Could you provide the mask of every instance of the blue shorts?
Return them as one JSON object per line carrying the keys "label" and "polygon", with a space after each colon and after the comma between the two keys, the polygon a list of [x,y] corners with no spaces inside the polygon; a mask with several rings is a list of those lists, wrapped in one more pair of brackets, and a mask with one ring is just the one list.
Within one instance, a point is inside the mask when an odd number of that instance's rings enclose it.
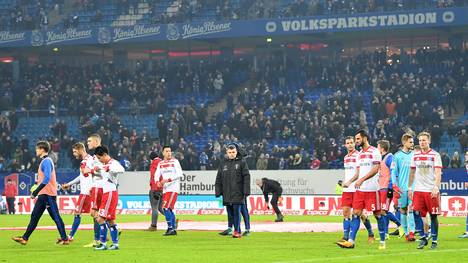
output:
{"label": "blue shorts", "polygon": [[412,205],[412,200],[408,198],[408,191],[402,191],[398,200],[398,207],[401,208],[407,208]]}

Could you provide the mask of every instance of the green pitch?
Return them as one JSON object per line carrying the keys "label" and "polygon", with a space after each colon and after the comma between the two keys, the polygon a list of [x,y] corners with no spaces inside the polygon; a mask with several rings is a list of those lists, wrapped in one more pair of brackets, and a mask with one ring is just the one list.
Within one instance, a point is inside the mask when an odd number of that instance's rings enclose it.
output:
{"label": "green pitch", "polygon": [[[168,262],[201,262],[205,263],[212,262],[289,262],[293,263],[308,262],[460,262],[468,262],[468,240],[461,240],[456,237],[465,230],[465,218],[441,218],[441,223],[445,225],[440,227],[439,248],[435,251],[418,251],[415,243],[407,243],[400,239],[393,237],[387,241],[387,251],[378,251],[378,244],[368,245],[365,231],[359,231],[357,246],[354,250],[347,250],[337,247],[334,243],[342,233],[255,233],[239,240],[220,236],[215,232],[201,231],[180,231],[177,237],[162,237],[163,231],[152,232],[142,231],[123,231],[121,238],[119,251],[96,251],[82,246],[92,241],[92,231],[78,231],[72,244],[68,246],[58,246],[54,244],[58,235],[57,231],[35,231],[26,247],[22,246],[9,239],[14,235],[21,235],[23,231],[0,230],[0,262]],[[0,227],[26,227],[30,216],[24,215],[8,216],[0,215]],[[297,216],[290,216],[286,218],[288,222],[341,222],[341,217]],[[225,221],[225,216],[178,216],[182,220],[205,221]],[[149,221],[149,216],[126,215],[118,217],[119,222],[142,222]],[[251,221],[271,221],[273,216],[253,216]],[[49,217],[44,215],[39,225],[54,225]],[[65,215],[64,220],[67,225],[71,224],[73,216]],[[90,224],[91,220],[85,215],[81,224]]]}

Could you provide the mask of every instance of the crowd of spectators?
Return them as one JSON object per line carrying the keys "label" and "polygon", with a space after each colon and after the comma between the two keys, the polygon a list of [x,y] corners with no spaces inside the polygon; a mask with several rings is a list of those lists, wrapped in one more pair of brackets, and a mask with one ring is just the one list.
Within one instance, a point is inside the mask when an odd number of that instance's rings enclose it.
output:
{"label": "crowd of spectators", "polygon": [[138,9],[138,2],[148,3],[150,7],[151,18],[151,22],[160,23],[190,22],[197,18],[202,19],[206,17],[220,21],[257,19],[266,18],[279,18],[323,15],[346,14],[408,10],[414,9],[441,8],[461,6],[467,6],[468,2],[461,0],[450,0],[428,1],[417,0],[403,1],[394,0],[380,1],[355,0],[349,1],[327,0],[314,0],[310,1],[300,0],[278,0],[274,1],[256,0],[238,0],[234,1],[224,0],[173,0],[170,5],[161,12],[161,3],[152,1],[124,0],[118,1],[121,12],[133,14],[141,12]]}
{"label": "crowd of spectators", "polygon": [[[189,134],[202,133],[208,122],[206,104],[197,104],[194,98],[183,105],[168,105],[166,101],[190,93],[192,97],[203,96],[215,98],[233,87],[239,77],[247,68],[244,59],[227,59],[214,62],[201,60],[191,63],[190,67],[185,63],[138,63],[135,71],[123,70],[111,63],[102,64],[86,67],[75,67],[53,64],[35,64],[22,66],[20,82],[16,83],[11,79],[11,72],[4,71],[1,88],[2,94],[0,98],[5,115],[13,114],[15,125],[9,125],[11,121],[4,123],[2,114],[1,122],[6,134],[10,136],[17,124],[15,109],[21,114],[27,114],[31,116],[48,115],[57,116],[57,121],[52,125],[48,133],[52,148],[51,158],[59,160],[59,152],[63,158],[72,158],[70,148],[75,141],[96,132],[102,136],[104,144],[109,145],[112,152],[118,153],[118,158],[130,164],[133,169],[143,169],[147,163],[147,154],[154,146],[154,139],[172,143]],[[121,118],[121,114],[130,115],[136,120],[143,115],[159,116],[156,127],[147,127],[138,134],[136,130],[125,126]],[[10,138],[11,144],[5,142],[0,145],[3,151],[9,151],[2,154],[11,163],[19,162],[21,166],[27,162],[12,156],[19,146],[20,138]],[[79,134],[73,138],[68,128],[69,124],[61,116],[72,116],[79,121]],[[159,130],[159,138],[151,138],[149,129]],[[24,165],[22,169],[26,169],[29,165]]]}
{"label": "crowd of spectators", "polygon": [[60,12],[65,0],[17,0],[8,8],[0,9],[0,30],[36,30],[41,29],[45,30],[49,28],[50,20],[49,12],[54,11]]}
{"label": "crowd of spectators", "polygon": [[466,6],[468,3],[462,0],[442,0],[434,1],[412,0],[407,1],[395,0],[377,1],[379,0],[353,0],[349,1],[329,0],[314,0],[310,1],[300,0],[277,0],[273,1],[257,0],[237,0],[233,1],[227,0],[175,0],[162,12],[160,11],[161,3],[154,1],[140,0],[121,0],[116,2],[122,12],[127,12],[131,14],[138,13],[138,3],[148,3],[150,7],[151,13],[155,22],[170,23],[192,21],[194,18],[213,17],[217,20],[240,20],[270,18],[296,17],[305,16],[344,14],[409,10],[414,9],[439,8],[462,6]]}
{"label": "crowd of spectators", "polygon": [[311,1],[300,0],[286,1],[292,4],[287,5],[280,10],[280,12],[273,12],[281,17],[291,17],[317,15],[346,14],[377,12],[396,11],[416,9],[437,8],[441,8],[462,6],[466,6],[468,3],[462,0],[439,0],[435,1],[413,0],[386,0],[382,1],[376,0],[365,1],[361,0],[349,0],[345,1],[337,0],[315,0]]}
{"label": "crowd of spectators", "polygon": [[[52,159],[72,158],[70,148],[74,142],[96,132],[102,136],[104,144],[109,145],[111,153],[131,170],[147,170],[150,163],[148,156],[151,151],[159,151],[163,144],[171,144],[184,170],[216,169],[224,155],[223,146],[228,142],[236,141],[241,143],[243,153],[251,169],[320,169],[339,168],[344,155],[343,138],[362,128],[369,130],[374,144],[378,139],[390,139],[393,151],[397,150],[399,139],[404,132],[430,131],[433,137],[432,144],[435,149],[439,149],[442,133],[447,132],[448,136],[460,142],[460,150],[451,156],[442,153],[444,167],[459,167],[468,143],[467,123],[453,123],[447,126],[444,119],[457,111],[467,110],[468,78],[464,70],[468,65],[467,53],[455,50],[430,50],[422,49],[413,54],[387,55],[387,51],[364,52],[350,57],[342,56],[332,59],[317,57],[310,59],[304,57],[284,60],[282,56],[270,54],[258,59],[256,68],[245,59],[222,60],[212,63],[200,60],[189,65],[185,63],[138,64],[134,72],[111,64],[103,64],[86,67],[78,67],[36,64],[22,67],[21,82],[15,83],[4,75],[0,87],[3,112],[0,116],[0,169],[19,170],[33,170],[37,168],[27,137],[14,133],[18,120],[17,114],[40,112],[60,117],[50,128],[51,155]],[[180,96],[187,94],[196,97],[206,93],[217,94],[227,102],[226,110],[217,114],[209,113],[210,105],[198,104],[193,101],[178,107],[168,104],[168,96]],[[137,120],[144,115],[157,116],[156,126],[138,131],[128,127],[121,120],[122,114],[130,115]],[[239,71],[248,71],[250,75],[249,84],[240,92],[233,91],[230,79]],[[70,135],[70,125],[61,116],[75,116],[79,121],[80,134],[75,138]],[[215,130],[216,137],[210,139],[206,145],[198,145],[188,138],[204,137],[208,128]],[[158,136],[151,136],[151,129],[158,129]]]}
{"label": "crowd of spectators", "polygon": [[[272,56],[264,60],[255,78],[255,84],[251,89],[247,89],[237,98],[237,102],[228,106],[228,119],[217,123],[222,138],[237,138],[242,141],[247,140],[247,149],[248,157],[254,160],[265,159],[268,142],[283,140],[296,142],[296,148],[285,148],[274,146],[267,158],[272,161],[273,168],[290,168],[322,168],[335,167],[337,160],[342,160],[344,154],[342,144],[344,136],[351,135],[360,128],[368,129],[374,142],[379,139],[388,139],[392,145],[392,150],[396,151],[402,134],[406,132],[417,132],[425,130],[431,132],[433,145],[438,150],[443,132],[448,130],[443,123],[446,115],[451,116],[456,109],[454,105],[462,104],[466,110],[468,93],[468,79],[464,71],[468,64],[467,54],[454,50],[430,50],[420,49],[412,56],[406,54],[387,56],[386,51],[381,50],[371,53],[363,53],[351,58],[341,58],[333,62],[314,57],[313,61],[304,59],[296,64],[291,61],[282,62],[282,57]],[[462,131],[466,127],[466,123],[457,124],[453,123],[450,127],[454,136],[466,137]],[[315,102],[308,99],[308,95],[325,87],[329,87],[329,96],[322,93]],[[291,89],[297,79],[299,88],[295,91]],[[250,166],[259,167],[253,160]],[[466,149],[466,143],[460,150]],[[264,163],[260,162],[260,166],[264,168]]]}
{"label": "crowd of spectators", "polygon": [[[386,0],[382,1],[376,0],[314,0],[310,1],[300,0],[277,0],[273,1],[259,0],[173,0],[168,3],[159,1],[147,0],[76,0],[72,5],[72,9],[63,13],[64,0],[38,0],[32,1],[18,0],[11,8],[0,10],[0,30],[22,30],[45,29],[49,28],[49,14],[50,10],[56,10],[61,14],[66,14],[58,25],[68,28],[83,25],[91,25],[105,21],[109,21],[120,15],[128,15],[149,14],[139,21],[139,23],[183,23],[197,21],[215,20],[220,21],[294,17],[322,15],[349,14],[373,12],[398,11],[403,10],[467,6],[468,2],[464,0],[439,0],[435,1],[413,0]],[[81,11],[89,12],[91,19],[82,21],[75,11]],[[104,12],[104,8],[113,7],[111,12]],[[105,17],[109,16],[110,20]]]}

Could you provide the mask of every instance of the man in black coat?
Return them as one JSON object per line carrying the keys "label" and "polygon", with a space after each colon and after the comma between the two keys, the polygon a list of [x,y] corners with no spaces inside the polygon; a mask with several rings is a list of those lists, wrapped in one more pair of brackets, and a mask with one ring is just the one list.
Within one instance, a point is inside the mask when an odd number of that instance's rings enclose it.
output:
{"label": "man in black coat", "polygon": [[228,214],[231,214],[233,218],[234,229],[233,238],[241,238],[240,219],[241,208],[245,203],[246,198],[250,193],[250,175],[247,163],[245,161],[238,152],[238,147],[233,143],[228,145],[226,151],[227,157],[219,167],[215,184],[215,196],[218,197],[223,196],[223,203],[226,207]]}
{"label": "man in black coat", "polygon": [[256,181],[256,185],[260,187],[264,195],[265,201],[268,205],[269,197],[267,196],[271,193],[272,195],[271,204],[276,214],[277,218],[274,222],[283,222],[284,217],[283,216],[280,211],[278,205],[278,201],[280,197],[281,199],[282,189],[280,183],[274,180],[269,179],[265,178],[260,179],[262,180],[258,179]]}

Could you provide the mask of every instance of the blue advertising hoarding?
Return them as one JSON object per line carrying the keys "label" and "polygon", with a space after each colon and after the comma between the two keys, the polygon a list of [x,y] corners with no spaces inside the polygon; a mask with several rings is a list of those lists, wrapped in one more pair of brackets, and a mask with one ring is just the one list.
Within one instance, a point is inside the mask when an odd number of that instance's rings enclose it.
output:
{"label": "blue advertising hoarding", "polygon": [[452,196],[468,196],[468,189],[465,185],[465,182],[468,182],[468,175],[466,169],[444,169],[442,175],[441,190],[441,195]]}
{"label": "blue advertising hoarding", "polygon": [[444,9],[422,10],[344,15],[320,16],[298,18],[276,19],[267,19],[244,21],[211,21],[199,23],[186,23],[151,25],[137,25],[130,27],[92,27],[84,29],[71,28],[60,30],[39,30],[20,32],[0,31],[0,47],[34,47],[68,45],[104,44],[163,41],[172,41],[190,39],[230,38],[239,37],[264,36],[278,36],[294,34],[309,34],[329,32],[344,32],[378,30],[401,29],[468,25],[468,8],[445,8]]}
{"label": "blue advertising hoarding", "polygon": [[[18,195],[20,196],[24,195],[25,196],[29,196],[30,192],[29,190],[33,185],[37,179],[37,173],[27,172],[14,173],[0,172],[0,193],[3,193],[5,183],[8,178],[12,179],[15,184],[17,185],[18,189]],[[78,172],[58,172],[56,176],[57,176],[57,181],[59,184],[66,183],[78,176]],[[59,194],[67,194],[74,195],[79,194],[80,189],[79,184],[72,186],[69,192],[65,193],[60,189]]]}
{"label": "blue advertising hoarding", "polygon": [[[224,207],[221,198],[217,198],[214,196],[200,196],[189,195],[185,196],[179,196],[176,203],[175,208],[179,210],[196,209],[223,209]],[[119,195],[119,200],[118,209],[151,209],[151,206],[148,195]]]}

